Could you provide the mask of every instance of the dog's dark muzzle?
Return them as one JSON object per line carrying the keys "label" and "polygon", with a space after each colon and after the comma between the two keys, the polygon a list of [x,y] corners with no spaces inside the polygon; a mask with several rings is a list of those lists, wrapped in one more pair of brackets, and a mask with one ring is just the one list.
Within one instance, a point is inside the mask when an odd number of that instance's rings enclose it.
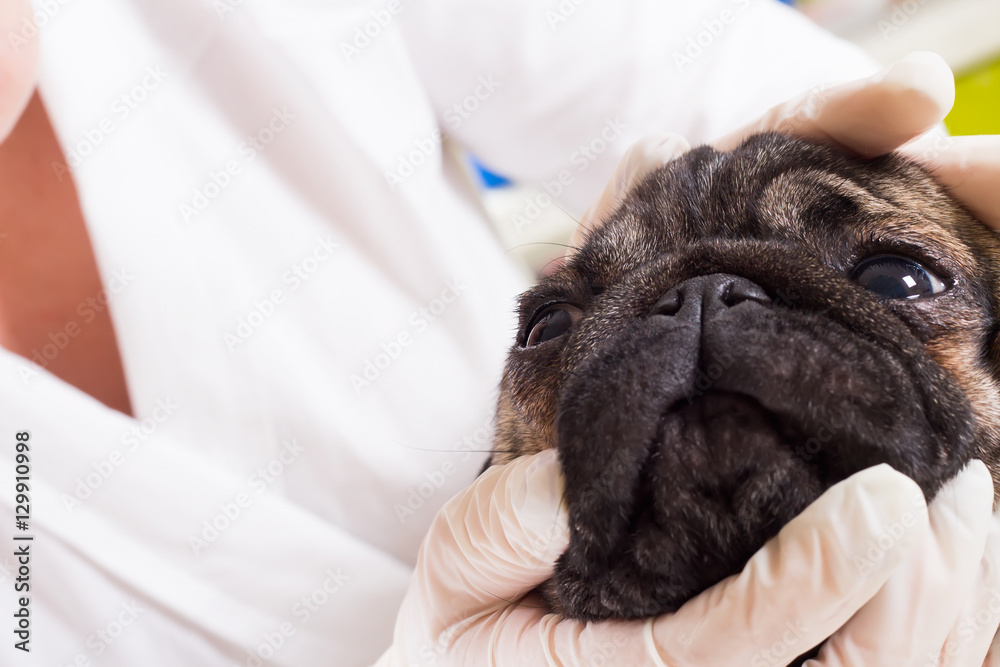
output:
{"label": "dog's dark muzzle", "polygon": [[649,315],[674,318],[679,322],[696,324],[711,320],[727,312],[729,308],[748,302],[767,306],[771,304],[771,299],[759,285],[739,276],[719,273],[691,278],[673,287],[658,300],[650,311]]}
{"label": "dog's dark muzzle", "polygon": [[653,304],[577,364],[560,395],[557,435],[570,515],[571,543],[555,568],[553,605],[565,615],[586,619],[653,616],[673,609],[714,583],[740,571],[753,552],[831,485],[869,466],[885,462],[913,478],[930,498],[971,456],[972,410],[952,380],[916,346],[882,345],[876,333],[843,325],[852,315],[829,307],[822,312],[790,307],[752,279],[721,272],[687,278],[663,292]]}

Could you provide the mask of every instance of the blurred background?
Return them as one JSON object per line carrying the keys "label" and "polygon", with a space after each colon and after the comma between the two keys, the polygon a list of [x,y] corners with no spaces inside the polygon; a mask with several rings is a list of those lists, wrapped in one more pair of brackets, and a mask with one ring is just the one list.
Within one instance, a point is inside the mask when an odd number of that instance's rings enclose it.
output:
{"label": "blurred background", "polygon": [[[1000,0],[799,0],[783,1],[838,35],[861,46],[879,63],[888,64],[913,51],[924,50],[937,52],[948,62],[956,75],[957,103],[945,122],[952,135],[1000,134]],[[492,174],[468,156],[470,175],[481,192],[483,203],[510,253],[535,275],[544,274],[552,259],[560,256],[576,222],[543,193],[508,181],[502,175]],[[526,223],[526,213],[532,216]]]}

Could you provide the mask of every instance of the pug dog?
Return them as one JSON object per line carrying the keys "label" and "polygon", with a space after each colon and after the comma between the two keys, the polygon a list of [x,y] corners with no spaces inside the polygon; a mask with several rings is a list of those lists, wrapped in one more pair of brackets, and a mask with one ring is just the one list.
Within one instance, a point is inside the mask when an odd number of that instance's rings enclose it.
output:
{"label": "pug dog", "polygon": [[561,268],[520,297],[519,329],[501,381],[494,464],[555,447],[563,471],[570,524],[570,544],[540,592],[552,609],[576,620],[635,619],[672,611],[705,589],[742,569],[752,554],[830,486],[867,467],[885,462],[915,480],[928,500],[973,457],[985,461],[997,482],[1000,469],[1000,342],[998,336],[1000,241],[913,162],[897,154],[866,160],[802,140],[771,133],[752,136],[730,153],[699,147],[644,177]]}

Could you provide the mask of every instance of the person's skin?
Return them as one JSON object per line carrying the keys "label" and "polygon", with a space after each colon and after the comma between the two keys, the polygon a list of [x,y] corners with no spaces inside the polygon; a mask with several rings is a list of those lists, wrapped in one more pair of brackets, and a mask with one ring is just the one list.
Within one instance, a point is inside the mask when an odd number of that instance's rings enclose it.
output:
{"label": "person's skin", "polygon": [[[52,169],[52,163],[67,164],[42,101],[35,88],[38,57],[38,37],[22,40],[0,39],[0,346],[38,363],[58,377],[117,410],[131,415],[130,402],[113,325],[108,309],[86,305],[89,300],[101,300],[103,287],[72,176],[64,174],[61,180]],[[20,35],[25,22],[33,20],[30,0],[0,0],[0,35]],[[25,365],[24,382],[32,382],[31,370]],[[86,312],[77,312],[82,303]]]}
{"label": "person's skin", "polygon": [[[117,410],[131,415],[131,408],[114,329],[108,308],[100,306],[103,286],[72,178],[66,174],[57,179],[51,165],[66,162],[40,97],[35,92],[7,140],[0,144],[0,345],[28,359],[45,364],[48,371]],[[79,312],[79,306],[93,300]]]}

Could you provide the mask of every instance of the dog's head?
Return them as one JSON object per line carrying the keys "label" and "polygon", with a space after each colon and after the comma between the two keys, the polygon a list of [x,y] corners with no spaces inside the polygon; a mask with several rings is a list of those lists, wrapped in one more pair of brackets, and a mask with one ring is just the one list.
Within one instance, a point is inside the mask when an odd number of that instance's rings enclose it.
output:
{"label": "dog's head", "polygon": [[768,134],[753,136],[729,154],[699,147],[647,176],[561,269],[521,296],[520,327],[501,384],[494,463],[555,447],[565,476],[572,539],[543,592],[554,608],[571,617],[588,619],[645,617],[669,611],[719,580],[738,572],[759,547],[831,485],[869,466],[885,462],[916,480],[928,499],[972,457],[983,459],[996,476],[1000,433],[1000,347],[996,331],[1000,278],[1000,243],[995,235],[940,189],[923,169],[898,156],[861,160],[800,140]]}

